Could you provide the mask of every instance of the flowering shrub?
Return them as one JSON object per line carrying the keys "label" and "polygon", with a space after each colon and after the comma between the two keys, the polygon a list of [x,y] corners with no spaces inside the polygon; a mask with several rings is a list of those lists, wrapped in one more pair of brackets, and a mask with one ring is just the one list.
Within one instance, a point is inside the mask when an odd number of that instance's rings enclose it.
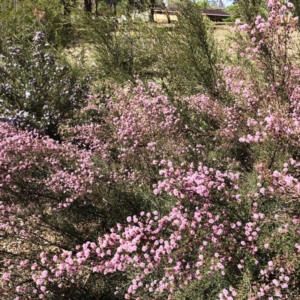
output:
{"label": "flowering shrub", "polygon": [[232,64],[218,65],[221,74],[213,93],[196,95],[180,99],[169,99],[155,83],[142,84],[137,78],[136,84],[120,88],[113,87],[110,95],[90,95],[72,123],[60,127],[61,144],[35,130],[30,131],[5,121],[0,124],[0,195],[1,199],[0,240],[2,258],[0,262],[1,280],[0,291],[4,299],[58,299],[100,299],[182,299],[187,296],[193,299],[299,299],[300,224],[299,205],[300,186],[299,135],[299,63],[293,56],[293,42],[291,36],[297,23],[281,25],[281,17],[287,8],[274,1],[269,1],[269,16],[266,20],[258,16],[252,25],[236,23],[235,31],[239,37],[229,50]]}
{"label": "flowering shrub", "polygon": [[0,89],[0,99],[1,103],[0,112],[0,120],[22,128],[37,129],[42,133],[46,134],[53,138],[58,138],[58,126],[70,119],[74,114],[83,104],[87,95],[89,79],[88,77],[83,79],[79,77],[75,70],[66,64],[62,64],[54,54],[54,51],[46,41],[43,32],[37,32],[33,40],[32,44],[27,44],[19,45],[14,42],[8,42],[7,47],[1,52],[0,76],[1,80]]}

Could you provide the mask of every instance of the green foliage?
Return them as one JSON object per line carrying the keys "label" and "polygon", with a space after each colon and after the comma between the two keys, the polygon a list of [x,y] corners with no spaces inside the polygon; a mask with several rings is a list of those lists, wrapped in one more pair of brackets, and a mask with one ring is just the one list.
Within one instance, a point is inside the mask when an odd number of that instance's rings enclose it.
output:
{"label": "green foliage", "polygon": [[264,0],[238,0],[237,3],[239,7],[238,11],[241,16],[243,21],[245,21],[249,24],[253,22],[254,18],[259,15],[260,15],[264,17],[267,15],[267,8],[266,1]]}
{"label": "green foliage", "polygon": [[202,9],[207,9],[212,8],[212,6],[209,0],[202,0],[198,2],[197,1],[197,5]]}
{"label": "green foliage", "polygon": [[214,40],[213,29],[209,20],[203,16],[195,4],[190,2],[184,2],[181,7],[179,22],[172,37],[172,42],[170,52],[170,56],[168,62],[170,78],[168,82],[171,87],[180,86],[184,90],[189,93],[206,92],[214,96],[218,93],[216,89],[217,79],[217,69],[216,64],[222,60],[221,55],[218,49],[216,41]]}
{"label": "green foliage", "polygon": [[216,96],[217,69],[215,64],[222,59],[213,35],[213,29],[209,20],[202,15],[198,6],[194,3],[186,2],[180,4],[181,10],[178,16],[179,22],[169,27],[164,27],[159,24],[149,24],[142,21],[134,20],[127,16],[127,21],[117,24],[111,19],[109,15],[94,19],[86,18],[85,32],[83,35],[90,46],[89,50],[93,53],[97,67],[95,70],[98,74],[99,79],[103,81],[125,82],[133,79],[137,75],[143,80],[151,79],[163,87],[170,95],[179,94],[189,95],[197,92],[204,91]]}
{"label": "green foliage", "polygon": [[87,29],[89,30],[87,34],[88,40],[91,44],[91,49],[95,54],[95,60],[100,79],[108,79],[121,82],[119,81],[133,80],[134,76],[138,75],[142,78],[148,77],[157,59],[158,51],[154,46],[157,41],[158,36],[152,35],[152,29],[148,28],[148,24],[140,21],[132,22],[128,16],[128,21],[118,26],[114,20],[108,17],[104,18],[91,19],[87,19],[88,24]]}
{"label": "green foliage", "polygon": [[26,0],[21,1],[5,1],[0,3],[0,27],[5,29],[1,35],[0,41],[5,42],[5,40],[15,37],[19,39],[31,41],[36,31],[44,32],[48,41],[51,45],[57,49],[68,47],[76,36],[77,29],[74,25],[74,21],[80,13],[75,8],[72,14],[66,15],[63,12],[63,7],[60,0],[49,1],[39,0],[34,2]]}
{"label": "green foliage", "polygon": [[74,116],[74,114],[81,106],[84,102],[88,91],[89,78],[83,76],[83,70],[80,70],[64,61],[57,56],[54,49],[46,41],[43,33],[37,32],[31,44],[25,41],[15,39],[8,41],[6,46],[3,45],[1,56],[0,75],[1,121],[5,121],[23,128],[37,129],[42,133],[46,134],[59,140],[58,127]]}
{"label": "green foliage", "polygon": [[[294,16],[296,16],[300,17],[300,2],[296,0],[291,0],[291,2],[292,2],[294,6],[293,10]],[[298,22],[298,31],[300,28],[300,26]]]}
{"label": "green foliage", "polygon": [[225,21],[229,19],[235,19],[240,18],[240,6],[237,4],[234,4],[227,6],[225,10],[225,11],[231,15],[231,18],[228,18],[223,21]]}
{"label": "green foliage", "polygon": [[236,21],[236,18],[232,17],[228,17],[230,18],[226,18],[221,21],[224,22],[231,23]]}

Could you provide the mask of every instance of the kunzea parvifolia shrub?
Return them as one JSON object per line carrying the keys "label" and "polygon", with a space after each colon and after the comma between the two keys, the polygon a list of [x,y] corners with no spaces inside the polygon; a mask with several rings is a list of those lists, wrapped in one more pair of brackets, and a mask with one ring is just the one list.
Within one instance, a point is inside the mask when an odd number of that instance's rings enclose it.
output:
{"label": "kunzea parvifolia shrub", "polygon": [[1,103],[0,110],[0,120],[21,128],[37,129],[41,133],[48,135],[53,138],[59,139],[58,132],[58,126],[70,119],[82,105],[87,96],[90,82],[89,77],[83,75],[65,61],[60,60],[55,54],[55,50],[48,44],[42,32],[37,32],[31,43],[24,42],[19,44],[16,40],[8,41],[1,51],[0,76],[0,99]]}
{"label": "kunzea parvifolia shrub", "polygon": [[[18,148],[7,142],[1,142],[1,196],[2,202],[1,233],[5,241],[1,263],[2,281],[2,293],[6,299],[40,298],[49,299],[74,293],[74,299],[91,295],[91,290],[99,297],[101,291],[111,291],[109,298],[142,299],[183,299],[186,294],[193,299],[299,299],[300,218],[299,213],[299,130],[300,112],[299,67],[292,53],[293,41],[291,37],[297,22],[282,26],[281,17],[287,7],[276,2],[268,1],[269,13],[267,20],[258,16],[251,25],[237,23],[235,29],[244,39],[237,40],[228,51],[233,57],[231,64],[219,65],[220,89],[225,89],[232,100],[225,102],[214,95],[202,94],[177,100],[183,103],[185,111],[179,109],[152,84],[149,90],[141,84],[128,90],[116,91],[111,95],[90,95],[86,108],[82,108],[78,126],[66,127],[61,145],[48,138],[37,138],[34,133],[15,128],[6,123],[1,125],[2,140],[9,138],[16,143],[23,141],[23,147],[36,147],[17,158]],[[84,223],[72,218],[73,238],[53,226],[55,220],[60,226],[72,222],[66,218],[60,223],[54,218],[78,203],[89,204],[96,210],[117,196],[113,191],[124,189],[134,197],[142,184],[150,186],[149,190],[136,200],[142,201],[147,198],[156,199],[149,209],[130,214],[126,202],[118,201],[119,206],[124,206],[124,215],[114,220],[116,225],[102,233],[96,218],[84,229]],[[15,196],[23,183],[22,178],[39,186],[48,197],[39,216],[29,211],[25,219],[22,200],[26,197],[27,209],[39,205],[33,190]],[[41,232],[31,229],[47,221],[49,225]],[[186,125],[182,114],[191,116],[194,122]],[[51,244],[51,231],[60,243]],[[26,251],[24,245],[34,245],[35,251]],[[111,213],[114,207],[107,204],[107,214]],[[93,228],[97,228],[93,234],[83,236]],[[161,198],[165,202],[162,207],[157,205]],[[115,293],[108,289],[114,282]],[[17,167],[25,174],[20,178]],[[178,148],[174,136],[179,135]],[[38,151],[40,143],[46,147]]]}

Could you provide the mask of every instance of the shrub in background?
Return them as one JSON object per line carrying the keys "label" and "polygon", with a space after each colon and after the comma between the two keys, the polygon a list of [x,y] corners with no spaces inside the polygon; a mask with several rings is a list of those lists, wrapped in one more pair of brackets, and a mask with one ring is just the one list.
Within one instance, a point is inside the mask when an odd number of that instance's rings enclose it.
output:
{"label": "shrub in background", "polygon": [[1,35],[1,40],[5,45],[7,39],[15,38],[26,41],[31,41],[37,31],[44,32],[47,40],[51,45],[57,49],[61,49],[69,46],[73,42],[77,35],[78,27],[74,24],[81,12],[72,7],[72,14],[64,14],[61,0],[47,1],[43,0],[33,1],[23,0],[21,1],[3,1],[0,5],[0,24],[1,28],[5,28]]}
{"label": "shrub in background", "polygon": [[253,22],[257,15],[259,15],[266,16],[267,14],[268,7],[267,6],[267,1],[263,0],[248,0],[250,1],[244,0],[239,0],[237,1],[236,1],[239,7],[239,12],[242,18],[246,23],[250,24]]}
{"label": "shrub in background", "polygon": [[117,25],[115,20],[106,15],[105,17],[99,17],[95,19],[86,18],[86,32],[85,37],[90,45],[90,49],[95,59],[97,74],[100,80],[105,80],[112,83],[123,83],[128,80],[135,81],[134,77],[138,75],[140,79],[160,79],[166,68],[160,68],[163,54],[166,48],[165,41],[166,33],[156,27],[144,22],[140,20],[131,20],[131,16],[126,14],[127,21]]}
{"label": "shrub in background", "polygon": [[83,78],[78,70],[56,56],[54,50],[45,39],[44,33],[37,31],[32,43],[28,43],[24,42],[19,44],[15,39],[8,41],[1,51],[1,55],[0,76],[1,82],[0,86],[1,112],[0,118],[2,122],[6,122],[24,129],[27,128],[31,130],[36,129],[41,133],[48,135],[53,138],[59,139],[58,132],[58,127],[72,118],[76,112],[83,104],[87,95],[89,86],[89,77]]}
{"label": "shrub in background", "polygon": [[207,93],[213,96],[217,96],[218,92],[216,88],[218,79],[217,63],[222,62],[222,54],[214,38],[213,31],[210,21],[203,16],[196,4],[187,1],[180,6],[181,8],[179,16],[179,21],[175,28],[169,43],[168,55],[166,57],[168,73],[167,83],[166,84],[170,89],[174,91],[182,89],[183,94],[193,94],[201,92]]}
{"label": "shrub in background", "polygon": [[86,18],[86,32],[85,37],[89,43],[97,65],[95,70],[98,74],[100,80],[124,82],[128,80],[134,81],[134,77],[138,75],[141,80],[145,81],[149,80],[155,82],[160,86],[170,95],[189,95],[199,92],[208,92],[215,95],[217,92],[215,88],[218,77],[216,63],[223,61],[224,57],[222,56],[214,39],[209,21],[204,18],[196,4],[186,2],[180,4],[179,22],[171,25],[174,27],[164,27],[159,24],[147,23],[137,20],[131,20],[131,16],[127,16],[127,21],[117,24],[110,17],[92,19]]}

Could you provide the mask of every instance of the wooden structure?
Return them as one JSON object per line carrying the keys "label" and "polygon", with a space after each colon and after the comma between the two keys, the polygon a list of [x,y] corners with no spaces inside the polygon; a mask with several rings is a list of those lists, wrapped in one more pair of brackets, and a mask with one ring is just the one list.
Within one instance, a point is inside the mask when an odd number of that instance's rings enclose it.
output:
{"label": "wooden structure", "polygon": [[207,16],[211,21],[216,22],[222,22],[223,20],[224,19],[229,18],[231,15],[227,13],[220,9],[203,9],[201,10],[203,14],[203,15]]}
{"label": "wooden structure", "polygon": [[[178,13],[180,13],[180,8],[176,6],[169,6],[167,7],[156,7],[154,10],[154,22],[161,23],[169,23],[178,21]],[[227,13],[220,9],[202,9],[198,11],[210,19],[211,21],[216,22],[222,22],[224,18],[225,19],[230,17],[231,15]]]}
{"label": "wooden structure", "polygon": [[167,23],[176,22],[178,21],[178,17],[177,14],[180,10],[179,8],[175,6],[170,6],[166,7],[160,6],[162,7],[157,7],[154,9],[154,13],[153,18],[154,22],[159,23]]}

